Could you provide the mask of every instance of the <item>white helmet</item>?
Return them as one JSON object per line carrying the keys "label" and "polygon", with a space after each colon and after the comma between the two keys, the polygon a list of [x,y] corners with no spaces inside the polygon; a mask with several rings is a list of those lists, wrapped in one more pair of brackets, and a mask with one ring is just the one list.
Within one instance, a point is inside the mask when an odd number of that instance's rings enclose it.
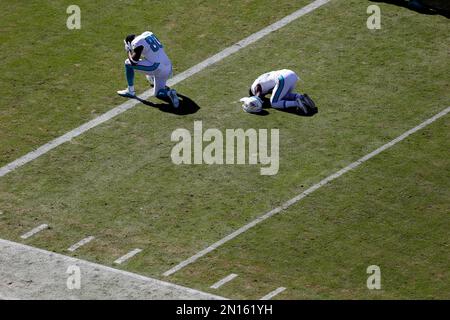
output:
{"label": "white helmet", "polygon": [[262,107],[263,103],[261,99],[259,97],[254,96],[250,97],[243,98],[239,101],[243,102],[243,103],[242,107],[245,112],[252,113],[258,113],[262,111]]}

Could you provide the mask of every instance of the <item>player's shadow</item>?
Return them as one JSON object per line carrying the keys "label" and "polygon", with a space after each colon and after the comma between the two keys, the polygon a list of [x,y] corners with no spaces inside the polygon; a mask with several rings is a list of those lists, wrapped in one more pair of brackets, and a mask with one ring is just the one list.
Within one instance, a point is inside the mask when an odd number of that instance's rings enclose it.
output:
{"label": "player's shadow", "polygon": [[[266,97],[265,97],[261,100],[263,100],[263,111],[256,115],[262,115],[264,116],[269,114],[269,113],[266,109],[270,109],[291,114],[304,117],[311,117],[318,113],[318,109],[316,108],[313,110],[308,110],[310,111],[306,114],[302,111],[297,111],[296,108],[277,109],[272,107],[271,106],[270,99]],[[260,114],[263,113],[265,114]]]}
{"label": "player's shadow", "polygon": [[150,101],[144,100],[138,97],[136,99],[145,105],[153,107],[158,109],[163,112],[170,113],[178,115],[184,115],[193,114],[197,112],[200,108],[197,103],[188,97],[179,93],[177,94],[180,99],[180,104],[178,108],[174,108],[171,104],[169,98],[162,100],[167,103],[154,103]]}
{"label": "player's shadow", "polygon": [[286,109],[277,109],[275,110],[279,111],[304,117],[312,117],[318,113],[318,109],[316,108],[313,110],[310,109],[306,115],[303,111],[297,111],[296,108],[288,108]]}
{"label": "player's shadow", "polygon": [[[264,99],[263,100],[263,109],[258,113],[252,113],[252,115],[261,116],[266,116],[270,114],[266,109],[268,108]],[[270,101],[269,103],[269,108],[270,106]]]}
{"label": "player's shadow", "polygon": [[447,18],[450,18],[450,12],[436,9],[432,9],[425,6],[420,3],[420,1],[406,0],[370,0],[368,1],[375,2],[382,2],[388,4],[400,6],[414,11],[422,14],[429,15],[441,15]]}

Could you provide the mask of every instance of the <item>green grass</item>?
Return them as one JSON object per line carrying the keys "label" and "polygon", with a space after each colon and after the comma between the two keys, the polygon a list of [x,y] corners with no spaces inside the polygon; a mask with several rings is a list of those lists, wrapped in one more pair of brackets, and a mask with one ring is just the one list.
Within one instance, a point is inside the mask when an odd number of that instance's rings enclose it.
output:
{"label": "green grass", "polygon": [[[399,7],[382,5],[383,29],[372,32],[365,27],[367,1],[334,1],[180,84],[176,88],[201,106],[197,113],[179,116],[141,105],[2,178],[0,184],[0,237],[18,241],[22,233],[41,223],[48,223],[52,228],[27,241],[32,245],[60,252],[87,235],[95,235],[97,239],[73,254],[82,258],[110,265],[119,256],[134,248],[145,250],[122,268],[158,278],[164,271],[325,177],[387,142],[448,106],[450,101],[448,55],[448,20],[442,17],[420,15]],[[280,286],[289,288],[278,298],[448,298],[448,226],[449,201],[448,116],[315,193],[281,215],[267,221],[175,275],[170,280],[205,290],[216,281],[231,273],[238,273],[239,277],[215,293],[237,298],[257,298]],[[49,50],[59,51],[60,43],[68,43],[73,35],[64,30],[39,43],[36,49],[27,48],[28,59],[41,62],[30,73],[15,73],[8,66],[14,59],[2,66],[2,91],[6,80],[21,76],[41,80],[50,64],[56,71],[36,94],[30,87],[20,88],[22,94],[7,95],[0,122],[2,161],[6,163],[43,142],[124,101],[112,94],[123,82],[121,36],[130,29],[145,29],[147,25],[129,26],[139,7],[129,8],[128,19],[120,20],[124,11],[110,3],[99,16],[86,21],[83,31],[76,34],[78,45],[61,49],[78,53],[62,52],[56,65],[43,53]],[[168,19],[163,13],[172,11],[168,4],[146,12],[173,59],[179,72],[225,47],[302,6],[305,2],[234,1],[227,5],[209,1],[195,7],[181,4]],[[261,176],[256,166],[174,166],[170,160],[171,132],[179,127],[192,130],[194,120],[202,120],[205,128],[280,128],[280,170],[277,176]],[[298,71],[303,80],[299,90],[308,92],[318,103],[319,115],[307,118],[269,109],[269,116],[259,117],[243,113],[238,102],[256,76],[266,70],[288,68]],[[371,264],[381,265],[384,290],[375,292],[367,290],[365,269]],[[82,58],[81,69],[64,79],[64,67]],[[214,27],[199,39],[200,32],[210,25],[214,15]],[[52,89],[60,81],[65,81],[53,96]],[[103,57],[98,65],[90,62],[99,54]],[[15,8],[14,12],[32,10],[24,6]],[[98,41],[93,30],[107,41]],[[272,15],[269,5],[278,8]],[[86,3],[86,8],[98,6]]]}
{"label": "green grass", "polygon": [[[211,283],[233,272],[238,274],[239,278],[223,287],[221,293],[227,296],[256,299],[280,286],[289,288],[278,298],[329,299],[379,298],[390,299],[449,299],[448,283],[450,258],[448,254],[449,236],[449,173],[450,163],[448,152],[450,145],[448,137],[450,127],[448,121],[441,119],[435,124],[368,162],[356,170],[336,180],[268,222],[262,224],[224,246],[214,254],[209,255],[177,274],[175,280],[189,286],[199,287],[206,290]],[[366,286],[366,268],[370,265],[380,265],[382,276],[382,291],[369,291]],[[413,149],[421,152],[410,153]]]}
{"label": "green grass", "polygon": [[[126,55],[123,49],[123,40],[126,35],[151,29],[163,42],[174,65],[174,72],[178,73],[194,65],[306,4],[307,0],[283,0],[275,2],[267,0],[249,1],[196,0],[192,1],[173,0],[108,1],[78,1],[77,5],[81,8],[81,30],[67,30],[66,25],[66,10],[72,1],[11,1],[4,4],[0,17],[0,57],[2,61],[0,77],[0,94],[2,98],[0,108],[0,166],[5,165],[33,149],[97,116],[124,101],[114,93],[126,87],[123,64]],[[148,86],[142,78],[137,83],[137,89],[145,90]]]}

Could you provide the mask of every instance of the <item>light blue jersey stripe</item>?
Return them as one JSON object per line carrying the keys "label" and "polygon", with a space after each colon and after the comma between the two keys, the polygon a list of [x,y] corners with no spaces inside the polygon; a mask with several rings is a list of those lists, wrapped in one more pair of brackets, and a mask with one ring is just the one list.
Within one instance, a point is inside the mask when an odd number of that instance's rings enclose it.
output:
{"label": "light blue jersey stripe", "polygon": [[129,64],[125,64],[126,76],[129,87],[134,85],[134,79],[135,71],[133,70],[138,70],[147,72],[151,72],[156,70],[159,67],[160,63],[154,63],[154,64],[150,66],[134,65]]}
{"label": "light blue jersey stripe", "polygon": [[144,71],[153,71],[157,69],[159,67],[160,63],[154,63],[154,64],[150,66],[130,65],[133,69]]}
{"label": "light blue jersey stripe", "polygon": [[279,99],[282,92],[284,88],[284,85],[285,81],[283,76],[281,76],[278,78],[279,82],[279,86],[276,92],[274,97],[273,102],[277,103]]}

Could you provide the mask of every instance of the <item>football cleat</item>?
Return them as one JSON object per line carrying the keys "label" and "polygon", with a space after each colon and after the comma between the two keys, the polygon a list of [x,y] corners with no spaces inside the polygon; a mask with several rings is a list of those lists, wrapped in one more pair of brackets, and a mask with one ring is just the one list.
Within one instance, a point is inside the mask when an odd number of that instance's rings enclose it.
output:
{"label": "football cleat", "polygon": [[130,91],[127,87],[127,89],[119,91],[117,91],[117,94],[123,97],[133,98],[137,96],[136,95],[134,91]]}
{"label": "football cleat", "polygon": [[302,94],[301,96],[296,99],[298,100],[296,100],[299,105],[297,108],[297,111],[301,110],[305,115],[308,114],[308,110],[304,103]]}
{"label": "football cleat", "polygon": [[314,101],[305,93],[302,97],[303,104],[309,109],[316,109],[316,105]]}
{"label": "football cleat", "polygon": [[176,108],[180,107],[179,106],[179,98],[178,98],[176,90],[172,89],[170,89],[167,94],[168,94],[168,96],[171,101],[172,105]]}

